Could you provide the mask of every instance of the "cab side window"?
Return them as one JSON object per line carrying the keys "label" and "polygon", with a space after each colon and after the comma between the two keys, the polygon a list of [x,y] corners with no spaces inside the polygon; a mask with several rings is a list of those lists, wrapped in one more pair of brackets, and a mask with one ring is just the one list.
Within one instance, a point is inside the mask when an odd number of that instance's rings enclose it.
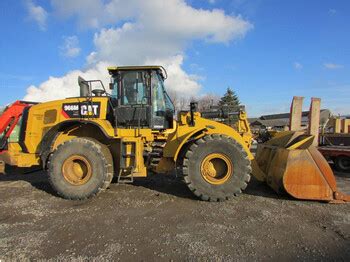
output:
{"label": "cab side window", "polygon": [[157,73],[156,72],[152,72],[152,92],[153,100],[152,98],[153,104],[152,104],[154,115],[159,116],[163,116],[165,112],[166,106],[165,107],[164,90],[162,84],[162,83],[159,78]]}

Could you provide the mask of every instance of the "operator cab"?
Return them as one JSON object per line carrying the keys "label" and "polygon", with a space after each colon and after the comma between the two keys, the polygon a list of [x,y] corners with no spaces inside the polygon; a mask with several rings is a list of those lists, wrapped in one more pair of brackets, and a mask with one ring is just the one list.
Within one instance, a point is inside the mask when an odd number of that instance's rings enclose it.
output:
{"label": "operator cab", "polygon": [[157,130],[169,129],[173,127],[174,106],[164,87],[164,81],[167,76],[165,69],[159,66],[134,66],[132,67],[112,67],[108,68],[111,78],[110,89],[112,90],[111,99],[114,105],[115,123],[117,127],[144,128],[149,128]]}

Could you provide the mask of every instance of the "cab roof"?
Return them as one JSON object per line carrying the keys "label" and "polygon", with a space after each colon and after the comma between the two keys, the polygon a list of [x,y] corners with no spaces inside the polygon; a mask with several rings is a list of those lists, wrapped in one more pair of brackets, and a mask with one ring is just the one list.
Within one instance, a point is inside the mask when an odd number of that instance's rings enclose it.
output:
{"label": "cab roof", "polygon": [[111,74],[118,71],[128,71],[145,70],[161,70],[162,68],[162,66],[157,66],[153,65],[151,66],[116,66],[108,67],[107,69],[109,72]]}

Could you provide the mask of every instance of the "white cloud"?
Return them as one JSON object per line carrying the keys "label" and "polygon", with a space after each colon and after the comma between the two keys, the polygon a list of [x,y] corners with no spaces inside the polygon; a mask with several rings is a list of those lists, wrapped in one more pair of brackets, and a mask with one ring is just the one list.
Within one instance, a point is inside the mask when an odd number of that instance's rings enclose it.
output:
{"label": "white cloud", "polygon": [[171,57],[165,60],[159,59],[161,60],[149,60],[144,64],[154,64],[163,65],[167,70],[168,74],[168,78],[166,81],[166,85],[168,90],[175,91],[183,95],[187,96],[191,96],[197,94],[201,87],[197,81],[198,77],[197,75],[188,75],[181,67],[183,60],[183,55],[176,55],[178,56]]}
{"label": "white cloud", "polygon": [[[104,28],[95,34],[94,41],[97,50],[88,56],[88,63],[92,64],[98,61],[105,60],[111,60],[118,63],[129,64],[141,63],[152,58],[160,58],[164,59],[179,54],[183,54],[187,44],[191,41],[197,39],[202,39],[212,42],[218,42],[225,43],[244,36],[252,27],[250,23],[239,17],[225,15],[223,11],[215,9],[211,11],[194,8],[188,5],[182,0],[168,0],[165,5],[164,1],[159,0],[147,1],[142,1],[130,0],[128,5],[134,4],[133,12],[129,11],[129,14],[134,13],[133,22],[125,22],[121,27]],[[108,5],[111,9],[113,4],[119,3],[117,0],[113,0]]]}
{"label": "white cloud", "polygon": [[34,86],[30,86],[27,90],[27,94],[24,98],[24,100],[41,102],[44,101],[55,100],[67,97],[75,96],[79,96],[78,76],[81,76],[87,80],[90,79],[101,79],[107,85],[109,77],[106,71],[107,64],[102,62],[99,63],[93,68],[81,71],[82,70],[75,70],[68,73],[62,77],[51,77],[46,81],[39,85],[38,87]]}
{"label": "white cloud", "polygon": [[107,2],[102,0],[53,0],[51,1],[56,13],[60,16],[65,18],[73,16],[77,16],[79,24],[84,27],[99,28],[103,26],[125,21],[135,21],[137,25],[142,26],[146,33],[152,32],[168,36],[172,39],[187,38],[205,38],[208,40],[216,42],[227,42],[234,38],[243,37],[252,26],[249,22],[243,19],[239,16],[232,16],[226,15],[222,10],[216,9],[210,10],[196,9],[190,6],[183,0],[150,0],[146,1],[142,0],[131,0],[127,1],[117,0],[111,0]]}
{"label": "white cloud", "polygon": [[[227,43],[243,37],[254,26],[240,16],[226,15],[223,11],[218,9],[210,10],[196,9],[190,6],[183,0],[151,0],[147,1],[139,0],[130,0],[126,2],[119,0],[112,0],[108,2],[100,0],[78,0],[74,1],[62,0],[51,0],[55,11],[59,16],[68,18],[73,16],[78,18],[78,25],[97,29],[93,40],[96,49],[88,55],[87,62],[88,72],[98,74],[91,77],[95,79],[100,76],[106,79],[107,75],[106,69],[100,69],[101,64],[118,65],[133,65],[156,64],[162,65],[167,69],[169,77],[166,83],[168,89],[187,95],[195,95],[202,88],[198,82],[201,78],[200,76],[187,74],[182,68],[187,45],[194,40],[203,40],[209,43]],[[42,102],[52,97],[57,98],[70,95],[73,91],[67,88],[67,83],[76,83],[77,75],[86,72],[74,71],[61,78],[52,78],[38,87],[30,87],[26,99],[33,100],[40,98]],[[57,91],[53,97],[50,92],[53,88]],[[62,92],[58,91],[61,86]],[[71,84],[69,88],[73,88]]]}
{"label": "white cloud", "polygon": [[334,70],[343,68],[344,66],[340,64],[330,63],[325,63],[323,64],[326,69]]}
{"label": "white cloud", "polygon": [[69,58],[73,58],[79,55],[81,50],[79,46],[79,41],[77,37],[78,36],[67,36],[69,37],[64,37],[64,42],[62,46],[60,47],[62,55]]}
{"label": "white cloud", "polygon": [[38,5],[36,5],[30,0],[26,1],[29,18],[30,19],[36,22],[41,30],[44,31],[46,30],[47,26],[47,22],[48,14],[46,10],[42,7]]}
{"label": "white cloud", "polygon": [[[87,80],[90,79],[100,79],[108,90],[109,76],[106,68],[112,64],[109,62],[99,62],[92,68],[85,70],[75,70],[68,73],[62,77],[51,77],[37,87],[35,86],[30,86],[27,90],[27,94],[24,98],[24,100],[41,102],[46,101],[55,100],[67,97],[78,96],[79,94],[79,89],[77,80],[79,75]],[[166,82],[167,89],[176,92],[180,95],[191,96],[197,94],[201,87],[198,83],[196,75],[189,75],[181,68],[183,61],[181,54],[164,60],[146,60],[144,64],[162,65],[167,69],[168,75]]]}
{"label": "white cloud", "polygon": [[294,62],[294,64],[293,64],[295,69],[300,70],[304,67],[303,66],[302,64],[298,62]]}
{"label": "white cloud", "polygon": [[216,0],[209,0],[207,1],[211,4],[215,4],[216,2]]}

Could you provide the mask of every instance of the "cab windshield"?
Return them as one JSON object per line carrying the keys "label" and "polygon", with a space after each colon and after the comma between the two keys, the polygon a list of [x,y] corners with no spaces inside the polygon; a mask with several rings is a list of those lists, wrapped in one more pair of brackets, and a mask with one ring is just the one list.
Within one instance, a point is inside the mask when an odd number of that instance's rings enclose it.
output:
{"label": "cab windshield", "polygon": [[[152,105],[153,110],[156,115],[165,113],[165,111],[169,110],[173,112],[175,111],[173,103],[168,95],[165,90],[164,84],[164,80],[160,73],[154,70],[152,71],[131,71],[121,72],[118,77],[114,76],[112,78],[113,84],[113,88],[111,96],[116,99],[120,99],[120,105]],[[152,103],[149,102],[152,97]]]}

